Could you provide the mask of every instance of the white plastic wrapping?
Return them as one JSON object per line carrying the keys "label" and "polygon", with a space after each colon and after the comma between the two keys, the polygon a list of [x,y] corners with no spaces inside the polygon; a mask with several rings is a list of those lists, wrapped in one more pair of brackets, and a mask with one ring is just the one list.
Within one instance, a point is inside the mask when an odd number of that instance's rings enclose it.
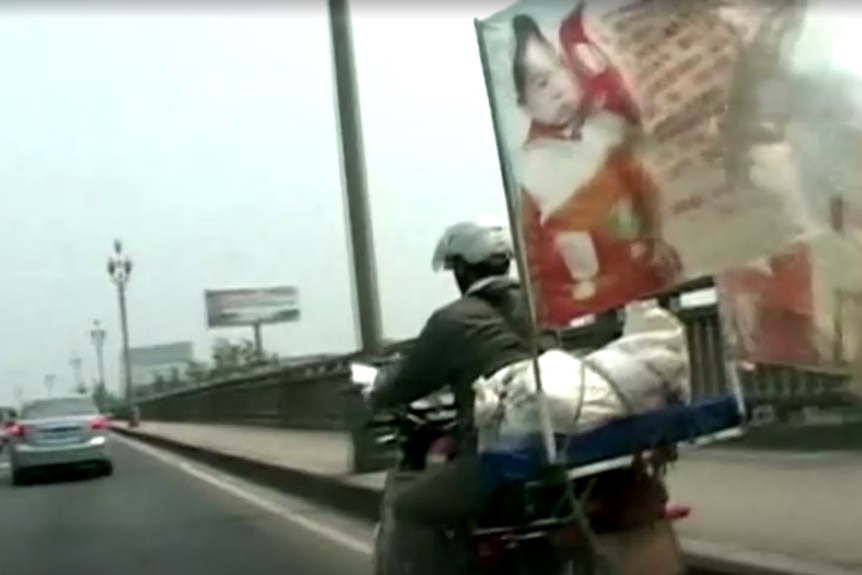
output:
{"label": "white plastic wrapping", "polygon": [[[690,400],[689,356],[685,332],[679,320],[669,312],[648,303],[631,307],[624,335],[608,345],[582,358],[560,350],[547,351],[538,358],[543,390],[548,404],[553,433],[563,435],[582,433],[624,416],[647,412]],[[529,360],[502,369],[491,377],[476,381],[475,420],[480,432],[480,449],[496,449],[519,438],[533,436],[541,432],[534,371]]]}

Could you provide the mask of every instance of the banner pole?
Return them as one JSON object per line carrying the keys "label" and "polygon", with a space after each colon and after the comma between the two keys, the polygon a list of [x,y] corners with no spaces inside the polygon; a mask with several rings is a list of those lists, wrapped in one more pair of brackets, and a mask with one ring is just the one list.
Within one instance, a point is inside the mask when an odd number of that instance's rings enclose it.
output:
{"label": "banner pole", "polygon": [[533,375],[536,383],[540,422],[547,463],[555,463],[557,459],[557,451],[546,397],[544,392],[539,364],[540,347],[535,304],[521,225],[521,212],[519,188],[514,179],[501,132],[498,106],[496,102],[490,68],[487,48],[482,35],[482,25],[480,19],[474,19],[474,25],[487,97],[489,103],[497,153],[506,200],[509,224],[511,229],[514,251],[518,272],[522,286],[521,293],[525,307],[528,311],[528,336],[532,360]]}

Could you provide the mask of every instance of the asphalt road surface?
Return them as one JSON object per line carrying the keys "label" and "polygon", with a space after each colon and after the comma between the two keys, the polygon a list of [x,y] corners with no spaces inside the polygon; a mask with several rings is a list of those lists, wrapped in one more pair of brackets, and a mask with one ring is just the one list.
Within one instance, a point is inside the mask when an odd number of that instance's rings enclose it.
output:
{"label": "asphalt road surface", "polygon": [[113,477],[97,478],[68,474],[24,487],[12,487],[8,478],[8,467],[0,454],[0,572],[26,575],[90,574],[155,575],[351,575],[369,573],[368,543],[370,539],[367,526],[354,525],[301,503],[260,489],[149,448],[137,448],[117,440],[114,451],[116,471]]}

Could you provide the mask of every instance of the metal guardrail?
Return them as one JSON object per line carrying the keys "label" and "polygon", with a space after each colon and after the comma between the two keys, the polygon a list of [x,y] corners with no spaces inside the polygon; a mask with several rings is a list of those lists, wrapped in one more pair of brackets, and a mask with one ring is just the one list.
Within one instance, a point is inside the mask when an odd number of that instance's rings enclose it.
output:
{"label": "metal guardrail", "polygon": [[[347,381],[350,362],[360,356],[355,353],[307,363],[267,369],[263,368],[233,375],[201,385],[170,391],[139,399],[143,418],[176,421],[217,422],[315,429],[343,429],[351,425],[345,418],[345,395],[341,392]],[[760,365],[740,373],[743,389],[752,405],[770,404],[784,410],[806,406],[830,407],[846,404],[846,374],[818,372],[791,368]],[[676,293],[663,296],[660,301],[675,311],[686,325],[692,360],[692,379],[695,395],[712,395],[721,393],[729,388],[723,339],[716,305],[682,308],[679,303],[681,294],[710,286],[710,282],[697,282]],[[576,351],[594,349],[618,337],[621,331],[621,315],[615,311],[598,316],[592,324],[562,331],[558,334],[561,344],[567,349]],[[411,347],[413,341],[403,341],[388,347],[387,354],[403,353]]]}

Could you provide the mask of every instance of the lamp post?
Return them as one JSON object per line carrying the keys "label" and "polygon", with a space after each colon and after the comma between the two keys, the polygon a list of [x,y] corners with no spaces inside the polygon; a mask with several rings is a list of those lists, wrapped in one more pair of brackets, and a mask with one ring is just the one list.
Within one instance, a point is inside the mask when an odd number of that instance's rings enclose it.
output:
{"label": "lamp post", "polygon": [[49,396],[53,394],[54,387],[56,380],[56,375],[52,374],[46,374],[44,380],[47,393]]}
{"label": "lamp post", "polygon": [[138,415],[132,387],[130,353],[127,310],[126,292],[133,265],[132,261],[123,250],[122,242],[117,239],[114,243],[114,251],[108,259],[107,270],[111,280],[117,288],[122,339],[122,346],[124,386],[124,391],[130,427],[136,427],[138,423]]}
{"label": "lamp post", "polygon": [[86,393],[86,386],[84,383],[82,376],[82,358],[77,353],[73,353],[70,359],[70,365],[72,368],[75,391],[82,394]]}
{"label": "lamp post", "polygon": [[105,387],[104,364],[104,345],[106,337],[106,332],[98,320],[93,320],[93,326],[90,331],[90,337],[95,351],[97,363],[98,377],[96,384],[96,393],[99,398],[104,397]]}

